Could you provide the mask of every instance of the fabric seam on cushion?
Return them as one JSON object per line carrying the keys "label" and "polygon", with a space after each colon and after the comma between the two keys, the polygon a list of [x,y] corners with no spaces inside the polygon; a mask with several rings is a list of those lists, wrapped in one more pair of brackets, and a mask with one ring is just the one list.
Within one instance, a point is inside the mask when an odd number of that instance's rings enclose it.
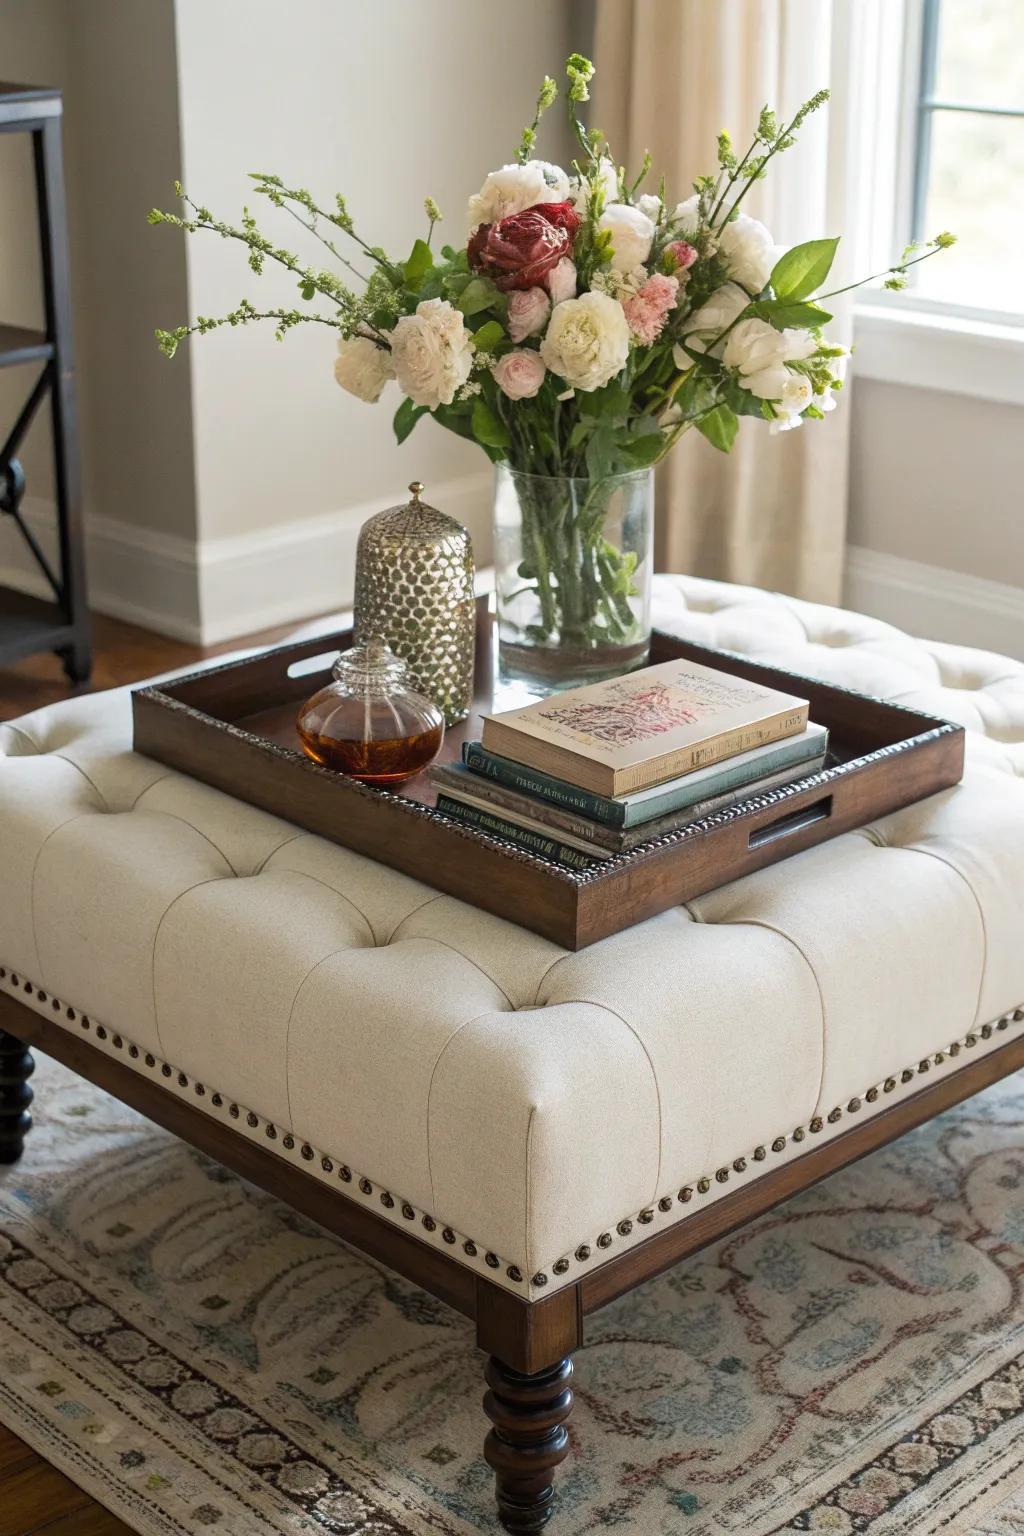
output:
{"label": "fabric seam on cushion", "polygon": [[30,877],[30,920],[33,944],[36,955],[36,963],[40,974],[45,979],[38,942],[35,909],[35,884],[40,858],[50,840],[63,828],[80,819],[98,813],[94,811],[76,813],[50,830],[37,850]]}
{"label": "fabric seam on cushion", "polygon": [[958,876],[969,892],[978,911],[982,941],[983,955],[976,1007],[974,1016],[976,1022],[981,1016],[981,1005],[988,965],[989,941],[985,913],[980,900],[970,881],[964,872],[940,853],[916,843],[904,845],[895,845],[897,851],[902,851],[922,854],[935,860]]}
{"label": "fabric seam on cushion", "polygon": [[[424,942],[444,947],[457,954],[475,969],[499,991],[513,1012],[518,1011],[512,1000],[500,985],[480,964],[448,941],[431,936],[417,935],[412,938],[411,942]],[[395,943],[394,933],[389,943],[389,947]]]}
{"label": "fabric seam on cushion", "polygon": [[428,1180],[430,1184],[432,1204],[435,1210],[438,1206],[436,1186],[434,1180],[431,1152],[431,1099],[437,1072],[445,1055],[456,1038],[466,1029],[470,1027],[480,1019],[487,1017],[490,1010],[476,1014],[456,1027],[447,1038],[439,1050],[432,1069],[426,1099],[426,1144]]}
{"label": "fabric seam on cushion", "polygon": [[34,748],[34,755],[42,756],[50,754],[45,753],[37,741],[26,731],[14,723],[5,721],[0,723],[6,728],[17,734]]}
{"label": "fabric seam on cushion", "polygon": [[[288,869],[280,872],[292,875],[298,878],[305,879],[317,884],[345,903],[352,910],[365,926],[371,942],[370,947],[377,947],[376,938],[369,919],[365,913],[346,895],[322,880],[303,871]],[[341,952],[335,949],[332,954]],[[263,873],[262,867],[257,873]],[[270,854],[268,859],[274,855]]]}
{"label": "fabric seam on cushion", "polygon": [[224,861],[235,878],[243,878],[225,853],[211,838],[192,822],[186,818],[176,813],[164,810],[148,810],[144,808],[142,813],[154,816],[162,816],[179,821],[183,825],[188,827],[205,841]]}
{"label": "fabric seam on cushion", "polygon": [[814,966],[800,944],[788,933],[765,920],[751,917],[735,919],[736,924],[756,926],[773,933],[791,946],[800,956],[810,973],[818,995],[821,1020],[821,1061],[818,1087],[814,1100],[814,1109],[821,1104],[826,1066],[826,1007],[821,983]]}
{"label": "fabric seam on cushion", "polygon": [[110,808],[109,801],[79,763],[68,757],[61,750],[48,754],[40,754],[50,757],[60,759],[76,770],[86,781],[97,797],[105,811],[109,812]]}
{"label": "fabric seam on cushion", "polygon": [[592,999],[560,998],[558,1004],[550,1006],[562,1006],[570,1003],[589,1006],[600,1009],[617,1019],[634,1037],[648,1062],[654,1085],[658,1110],[658,1156],[654,1192],[651,1198],[656,1198],[660,1183],[663,1154],[663,1117],[662,1102],[659,1079],[652,1057],[645,1043],[633,1025],[615,1009],[606,1003]]}
{"label": "fabric seam on cushion", "polygon": [[442,899],[441,893],[435,893],[428,896],[408,913],[404,914],[392,928],[386,941],[387,945],[392,943],[403,925],[427,906]]}
{"label": "fabric seam on cushion", "polygon": [[143,795],[170,779],[176,777],[182,777],[181,775],[177,775],[172,771],[168,771],[146,785],[137,794],[128,809],[129,811],[134,811]]}
{"label": "fabric seam on cushion", "polygon": [[300,831],[286,838],[266,855],[254,872],[257,876],[263,873],[269,860],[290,844],[305,837],[311,837],[309,833]]}
{"label": "fabric seam on cushion", "polygon": [[[527,1127],[525,1150],[524,1234],[523,1249],[526,1260],[526,1272],[528,1277],[535,1273],[533,1255],[531,1245],[531,1209],[533,1132],[537,1113],[537,1106],[532,1104]],[[436,1200],[433,1185],[431,1185],[432,1199]]]}
{"label": "fabric seam on cushion", "polygon": [[217,883],[231,877],[219,874],[197,882],[175,895],[161,915],[155,929],[152,944],[151,967],[151,986],[153,1002],[154,1026],[157,1040],[161,1054],[165,1054],[160,1025],[156,991],[156,980],[155,976],[158,942],[165,919],[176,904],[193,891],[211,883]]}

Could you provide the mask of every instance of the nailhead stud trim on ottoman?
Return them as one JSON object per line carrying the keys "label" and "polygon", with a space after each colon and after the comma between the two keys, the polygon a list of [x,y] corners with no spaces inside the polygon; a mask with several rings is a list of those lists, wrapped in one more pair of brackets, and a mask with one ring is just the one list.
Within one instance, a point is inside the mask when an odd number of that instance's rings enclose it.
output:
{"label": "nailhead stud trim on ottoman", "polygon": [[568,1362],[588,1312],[800,1188],[1024,1062],[1024,666],[1004,658],[914,640],[876,621],[745,589],[667,576],[656,583],[656,622],[684,636],[893,699],[969,727],[964,784],[574,954],[131,753],[128,691],[74,699],[0,728],[0,1159],[18,1156],[29,1124],[31,1044],[46,1050],[472,1316],[490,1364],[488,1457],[496,1471],[502,1517],[509,1529],[538,1529],[548,1514],[571,1401]]}

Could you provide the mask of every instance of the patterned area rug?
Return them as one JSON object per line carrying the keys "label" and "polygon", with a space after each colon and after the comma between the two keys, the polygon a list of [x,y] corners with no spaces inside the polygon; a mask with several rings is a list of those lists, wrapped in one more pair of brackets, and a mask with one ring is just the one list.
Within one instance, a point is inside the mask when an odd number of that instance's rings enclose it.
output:
{"label": "patterned area rug", "polygon": [[[46,1060],[37,1074],[38,1119],[25,1160],[0,1174],[0,1418],[145,1536],[291,1536],[303,1532],[404,1536],[471,1536],[496,1529],[482,1447],[481,1362],[467,1322]],[[1003,1083],[595,1316],[577,1363],[577,1413],[552,1536],[614,1531],[695,1536],[789,1531],[880,1536],[1024,1532],[1024,1081]]]}

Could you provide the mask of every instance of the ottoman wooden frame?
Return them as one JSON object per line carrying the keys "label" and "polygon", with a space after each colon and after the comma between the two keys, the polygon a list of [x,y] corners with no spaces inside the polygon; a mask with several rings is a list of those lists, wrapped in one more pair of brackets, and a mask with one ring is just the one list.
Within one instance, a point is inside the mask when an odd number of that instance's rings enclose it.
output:
{"label": "ottoman wooden frame", "polygon": [[[600,1307],[808,1187],[1024,1066],[1024,1033],[1019,1033],[893,1103],[849,1124],[849,1128],[756,1178],[544,1298],[526,1301],[424,1243],[327,1184],[313,1178],[92,1045],[88,1038],[44,1017],[9,994],[0,994],[0,1164],[18,1160],[30,1125],[32,1047],[41,1050],[187,1142],[321,1224],[327,1230],[411,1280],[475,1322],[478,1346],[487,1353],[485,1409],[492,1424],[483,1453],[495,1472],[499,1515],[506,1529],[520,1533],[541,1530],[553,1511],[555,1470],[568,1453],[567,1423],[573,1406],[571,1353],[583,1343],[585,1318]],[[1024,1021],[1021,1008],[977,1031],[983,1039]],[[74,1021],[75,1011],[54,1003]],[[31,995],[35,990],[29,981],[20,984]]]}

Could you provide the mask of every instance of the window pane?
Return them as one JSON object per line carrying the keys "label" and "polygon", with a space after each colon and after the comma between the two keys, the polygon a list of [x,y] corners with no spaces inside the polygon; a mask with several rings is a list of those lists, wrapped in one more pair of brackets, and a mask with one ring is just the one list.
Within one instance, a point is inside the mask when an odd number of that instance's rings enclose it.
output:
{"label": "window pane", "polygon": [[958,244],[914,269],[918,293],[983,309],[1024,312],[1024,277],[1021,254],[1024,249],[1024,120],[938,111],[932,114],[933,125],[930,176],[921,238],[929,238],[946,229],[958,236]]}
{"label": "window pane", "polygon": [[938,46],[935,92],[937,99],[1024,109],[1024,6],[1020,0],[940,0]]}

